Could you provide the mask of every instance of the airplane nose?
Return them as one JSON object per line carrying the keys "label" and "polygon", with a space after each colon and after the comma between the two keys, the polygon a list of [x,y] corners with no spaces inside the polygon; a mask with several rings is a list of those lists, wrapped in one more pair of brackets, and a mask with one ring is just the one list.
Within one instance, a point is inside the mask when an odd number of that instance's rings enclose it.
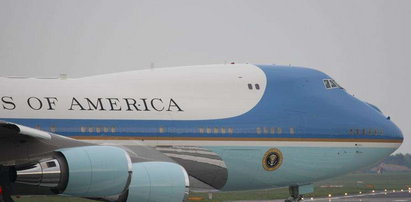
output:
{"label": "airplane nose", "polygon": [[394,140],[397,142],[401,142],[402,143],[404,138],[403,135],[402,131],[400,129],[393,121],[390,116],[388,116],[384,115],[382,111],[376,106],[369,103],[366,103],[378,112],[380,113],[374,117],[380,117],[376,119],[378,123],[378,125],[384,130],[383,134],[384,133],[385,138],[389,139]]}
{"label": "airplane nose", "polygon": [[389,138],[399,141],[400,141],[401,145],[403,143],[404,137],[402,132],[398,126],[395,123],[388,119],[389,123],[387,128],[386,135],[390,137]]}
{"label": "airplane nose", "polygon": [[401,130],[399,130],[399,135],[401,139],[402,143],[404,139],[404,137]]}
{"label": "airplane nose", "polygon": [[403,142],[404,138],[402,131],[394,124],[394,125],[396,129],[397,130],[395,135],[394,136],[401,140],[401,144]]}

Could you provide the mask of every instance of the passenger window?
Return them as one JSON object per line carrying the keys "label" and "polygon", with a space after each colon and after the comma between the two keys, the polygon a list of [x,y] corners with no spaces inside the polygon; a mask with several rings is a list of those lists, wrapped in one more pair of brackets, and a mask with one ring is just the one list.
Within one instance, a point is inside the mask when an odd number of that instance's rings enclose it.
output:
{"label": "passenger window", "polygon": [[248,84],[248,87],[251,91],[253,88],[252,84]]}
{"label": "passenger window", "polygon": [[204,128],[199,128],[199,131],[202,135],[205,131]]}
{"label": "passenger window", "polygon": [[354,134],[354,130],[352,129],[350,129],[349,134],[352,135]]}
{"label": "passenger window", "polygon": [[261,134],[261,128],[258,127],[256,130],[257,135],[258,134]]}
{"label": "passenger window", "polygon": [[101,128],[99,127],[97,127],[96,130],[97,133],[100,133],[101,132]]}
{"label": "passenger window", "polygon": [[116,128],[114,127],[112,127],[111,130],[112,133],[116,133]]}
{"label": "passenger window", "polygon": [[110,132],[109,131],[109,128],[108,127],[104,127],[103,131],[106,133]]}
{"label": "passenger window", "polygon": [[275,128],[271,128],[270,131],[271,134],[275,134]]}
{"label": "passenger window", "polygon": [[56,127],[55,126],[51,126],[50,129],[50,131],[54,133],[55,131],[56,133]]}
{"label": "passenger window", "polygon": [[86,127],[81,127],[80,129],[82,133],[86,132]]}
{"label": "passenger window", "polygon": [[295,134],[295,129],[294,128],[290,128],[290,134],[293,135]]}
{"label": "passenger window", "polygon": [[209,128],[207,128],[206,131],[207,134],[210,134],[211,133],[211,129]]}
{"label": "passenger window", "polygon": [[259,84],[255,84],[255,87],[258,91],[260,88]]}
{"label": "passenger window", "polygon": [[263,133],[266,134],[268,134],[268,128],[264,127],[263,129]]}
{"label": "passenger window", "polygon": [[160,133],[164,133],[165,130],[164,127],[160,127],[159,130]]}
{"label": "passenger window", "polygon": [[214,128],[213,134],[214,133],[219,133],[219,129],[218,128]]}
{"label": "passenger window", "polygon": [[277,132],[278,134],[282,134],[282,128],[277,128]]}
{"label": "passenger window", "polygon": [[226,129],[225,128],[221,128],[221,133],[224,134],[226,133]]}
{"label": "passenger window", "polygon": [[88,132],[90,133],[94,132],[94,128],[90,127],[89,129],[88,127]]}
{"label": "passenger window", "polygon": [[229,134],[232,134],[233,132],[233,128],[229,128],[228,131]]}

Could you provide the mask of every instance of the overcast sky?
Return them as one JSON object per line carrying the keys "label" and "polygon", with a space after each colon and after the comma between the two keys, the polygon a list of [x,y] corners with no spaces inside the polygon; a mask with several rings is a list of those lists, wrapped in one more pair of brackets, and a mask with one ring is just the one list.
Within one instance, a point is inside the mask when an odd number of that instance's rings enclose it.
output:
{"label": "overcast sky", "polygon": [[50,77],[65,73],[72,77],[148,68],[152,62],[158,67],[210,64],[235,61],[262,64],[288,64],[311,67],[325,72],[334,78],[351,93],[364,100],[378,106],[398,124],[406,138],[399,152],[411,152],[411,125],[409,119],[411,112],[411,98],[408,80],[411,74],[409,62],[411,58],[411,1],[351,0],[292,1],[256,0],[209,0],[205,1],[187,0],[108,1],[96,0],[27,0],[23,1],[7,0],[0,0],[0,74],[39,77]]}

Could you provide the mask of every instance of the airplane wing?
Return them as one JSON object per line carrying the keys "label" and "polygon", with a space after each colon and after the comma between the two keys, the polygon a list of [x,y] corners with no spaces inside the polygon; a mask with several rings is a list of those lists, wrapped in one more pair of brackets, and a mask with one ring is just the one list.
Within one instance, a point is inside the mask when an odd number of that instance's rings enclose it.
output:
{"label": "airplane wing", "polygon": [[[10,182],[4,184],[4,180],[0,180],[0,187],[12,189],[11,194],[24,195],[44,195],[61,194],[80,197],[102,199],[110,201],[116,198],[128,197],[127,201],[139,201],[143,199],[159,199],[156,201],[163,201],[162,197],[173,197],[179,200],[187,196],[190,178],[187,172],[180,164],[154,148],[143,144],[115,145],[101,145],[97,143],[80,141],[67,137],[18,124],[7,122],[0,122],[0,160],[0,171],[7,167]],[[163,194],[165,190],[156,186],[164,184],[169,185],[168,189],[175,190],[169,194]],[[159,193],[140,188],[148,186]],[[193,178],[192,182],[202,183]],[[0,177],[5,175],[0,172]]]}
{"label": "airplane wing", "polygon": [[37,129],[18,124],[7,122],[0,122],[0,154],[0,165],[5,166],[25,165],[37,161],[50,153],[62,148],[85,146],[89,146],[90,144],[62,136]]}
{"label": "airplane wing", "polygon": [[4,136],[13,135],[23,135],[30,136],[35,138],[39,138],[49,140],[51,139],[51,137],[50,133],[36,129],[17,124],[5,122],[0,122],[0,135]]}

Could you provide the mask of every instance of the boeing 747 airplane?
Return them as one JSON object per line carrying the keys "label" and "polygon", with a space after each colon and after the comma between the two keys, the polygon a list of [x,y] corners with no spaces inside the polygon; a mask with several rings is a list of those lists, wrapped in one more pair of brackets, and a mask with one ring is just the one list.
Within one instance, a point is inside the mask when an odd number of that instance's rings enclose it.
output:
{"label": "boeing 747 airplane", "polygon": [[227,64],[144,70],[68,79],[0,78],[0,184],[5,201],[11,201],[10,195],[46,195],[55,194],[109,201],[146,202],[185,201],[189,191],[209,189],[222,191],[264,189],[289,186],[290,196],[286,201],[300,201],[302,195],[313,191],[312,182],[345,174],[376,163],[396,150],[402,143],[403,137],[399,128],[375,106],[352,96],[331,78],[322,72],[307,68],[271,65]]}

